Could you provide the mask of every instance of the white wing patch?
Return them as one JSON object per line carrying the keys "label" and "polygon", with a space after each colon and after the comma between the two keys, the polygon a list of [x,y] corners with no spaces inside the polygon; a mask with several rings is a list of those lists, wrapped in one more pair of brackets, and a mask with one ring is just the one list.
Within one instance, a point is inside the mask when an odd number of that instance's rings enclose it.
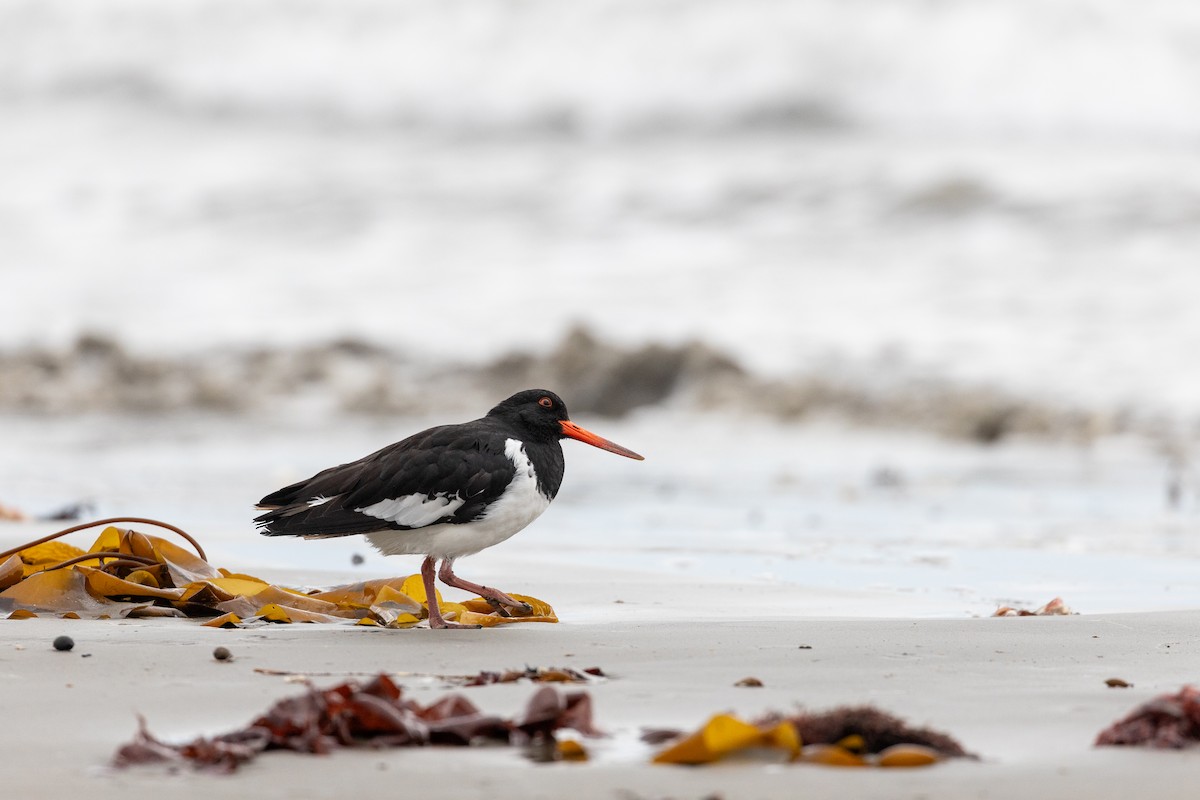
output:
{"label": "white wing patch", "polygon": [[465,500],[457,495],[448,495],[440,493],[433,496],[422,494],[414,494],[380,501],[369,506],[355,509],[355,511],[383,520],[408,527],[417,528],[429,525],[444,517],[451,515],[464,504]]}

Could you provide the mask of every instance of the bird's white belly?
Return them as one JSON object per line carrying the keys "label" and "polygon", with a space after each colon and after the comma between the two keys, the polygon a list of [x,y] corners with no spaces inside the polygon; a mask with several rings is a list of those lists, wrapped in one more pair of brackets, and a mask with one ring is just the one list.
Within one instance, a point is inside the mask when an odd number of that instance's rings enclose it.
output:
{"label": "bird's white belly", "polygon": [[538,491],[536,473],[519,440],[508,439],[505,453],[515,465],[514,477],[499,499],[489,506],[481,517],[471,522],[459,524],[439,523],[409,530],[385,530],[365,534],[367,540],[384,555],[419,554],[452,559],[475,553],[506,540],[527,526],[547,509],[550,500]]}

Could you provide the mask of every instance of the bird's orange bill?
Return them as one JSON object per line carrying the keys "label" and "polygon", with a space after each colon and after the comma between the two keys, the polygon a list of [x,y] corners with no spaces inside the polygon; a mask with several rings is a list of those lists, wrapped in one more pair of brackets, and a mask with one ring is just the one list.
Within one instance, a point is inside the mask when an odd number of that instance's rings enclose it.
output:
{"label": "bird's orange bill", "polygon": [[644,457],[635,452],[599,436],[567,420],[562,420],[560,424],[563,435],[622,456],[637,460],[644,460]]}

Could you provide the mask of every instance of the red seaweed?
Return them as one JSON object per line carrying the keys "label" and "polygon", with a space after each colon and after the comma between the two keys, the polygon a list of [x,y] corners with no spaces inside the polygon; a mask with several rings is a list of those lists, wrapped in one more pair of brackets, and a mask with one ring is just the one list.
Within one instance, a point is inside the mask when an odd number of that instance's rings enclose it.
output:
{"label": "red seaweed", "polygon": [[1124,718],[1114,723],[1099,734],[1095,743],[1098,746],[1141,746],[1164,749],[1182,749],[1200,742],[1200,689],[1186,684],[1178,693],[1161,695],[1141,705]]}
{"label": "red seaweed", "polygon": [[583,692],[562,693],[546,685],[533,694],[518,722],[483,713],[469,700],[459,695],[448,695],[425,707],[404,697],[402,689],[383,673],[364,685],[350,681],[324,690],[309,686],[307,693],[278,701],[248,726],[216,737],[202,737],[180,745],[164,743],[152,736],[141,718],[135,739],[119,748],[113,762],[116,767],[180,761],[221,772],[232,772],[264,751],[283,749],[312,754],[326,754],[340,747],[402,747],[432,744],[465,746],[483,738],[515,745],[526,744],[535,738],[553,741],[555,731],[570,727],[586,735],[597,735],[592,720],[590,696]]}

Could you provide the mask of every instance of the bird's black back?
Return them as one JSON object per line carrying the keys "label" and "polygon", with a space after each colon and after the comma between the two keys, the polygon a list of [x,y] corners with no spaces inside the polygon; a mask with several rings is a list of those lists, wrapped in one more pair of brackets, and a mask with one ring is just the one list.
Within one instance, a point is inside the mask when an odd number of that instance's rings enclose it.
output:
{"label": "bird's black back", "polygon": [[406,530],[427,525],[408,526],[373,517],[358,511],[376,503],[413,495],[460,497],[466,502],[452,512],[427,524],[463,524],[479,518],[503,493],[515,476],[514,464],[505,451],[508,439],[523,441],[525,452],[535,468],[538,490],[551,501],[559,490],[564,472],[564,457],[558,441],[525,441],[509,419],[491,415],[471,422],[428,429],[353,462],[334,467],[263,497],[257,508],[267,511],[254,520],[263,535],[296,535],[314,537],[332,537],[386,530]]}

